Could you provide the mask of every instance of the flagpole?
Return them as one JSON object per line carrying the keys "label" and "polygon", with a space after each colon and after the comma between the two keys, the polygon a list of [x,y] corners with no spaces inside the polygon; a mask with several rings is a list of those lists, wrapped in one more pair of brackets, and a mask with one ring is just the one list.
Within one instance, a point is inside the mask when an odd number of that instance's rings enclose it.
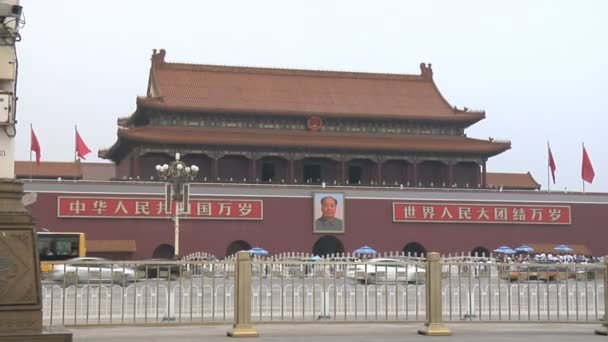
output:
{"label": "flagpole", "polygon": [[547,179],[547,187],[548,191],[551,191],[550,186],[550,151],[549,141],[547,141]]}
{"label": "flagpole", "polygon": [[[583,179],[582,168],[581,170],[582,185],[583,193],[585,192],[585,180]],[[582,142],[583,161],[584,163],[584,152],[585,154],[584,142]]]}
{"label": "flagpole", "polygon": [[29,178],[31,182],[32,180],[33,167],[32,158],[32,149],[33,127],[31,122],[30,124],[30,151],[29,155],[30,167]]}
{"label": "flagpole", "polygon": [[76,163],[77,159],[77,125],[75,125],[75,133],[74,137],[75,141],[74,139],[75,144],[74,147],[75,145],[74,154],[74,160]]}

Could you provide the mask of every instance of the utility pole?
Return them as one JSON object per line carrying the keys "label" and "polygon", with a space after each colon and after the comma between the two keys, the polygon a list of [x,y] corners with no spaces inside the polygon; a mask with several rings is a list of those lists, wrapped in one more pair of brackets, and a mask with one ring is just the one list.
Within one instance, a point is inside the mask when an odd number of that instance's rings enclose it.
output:
{"label": "utility pole", "polygon": [[18,64],[15,43],[20,41],[21,37],[19,33],[19,29],[21,25],[21,7],[18,0],[0,0],[0,178],[9,179],[15,178],[14,169],[15,154],[16,118],[16,100],[17,68]]}
{"label": "utility pole", "polygon": [[166,182],[165,187],[165,209],[170,212],[175,201],[175,208],[173,220],[174,222],[174,259],[179,261],[180,251],[180,240],[179,236],[180,230],[179,220],[180,214],[184,214],[189,213],[189,199],[190,189],[189,182],[197,177],[199,169],[197,165],[188,166],[182,161],[180,161],[180,153],[176,153],[175,160],[169,164],[160,165],[156,165],[156,170],[160,178]]}
{"label": "utility pole", "polygon": [[18,64],[15,43],[20,41],[19,29],[23,23],[21,19],[22,9],[18,0],[0,0],[0,263],[2,270],[0,285],[0,341],[53,341],[72,342],[72,334],[66,331],[44,332],[42,325],[42,311],[40,265],[36,245],[34,222],[32,217],[23,205],[23,183],[15,179],[14,166],[15,154],[14,150],[16,131],[16,92]]}

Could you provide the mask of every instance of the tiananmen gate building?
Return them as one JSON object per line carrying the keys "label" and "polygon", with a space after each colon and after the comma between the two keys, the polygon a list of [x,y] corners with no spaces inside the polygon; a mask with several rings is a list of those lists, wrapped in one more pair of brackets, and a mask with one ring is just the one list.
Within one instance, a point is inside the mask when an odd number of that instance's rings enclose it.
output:
{"label": "tiananmen gate building", "polygon": [[[280,69],[172,63],[165,61],[166,51],[153,51],[146,96],[136,98],[137,109],[129,116],[118,118],[117,140],[110,147],[99,151],[99,156],[114,163],[112,176],[107,177],[109,164],[101,164],[94,178],[95,165],[88,163],[44,163],[39,167],[18,161],[15,173],[26,180],[25,190],[36,197],[28,207],[40,226],[53,231],[85,231],[93,252],[112,257],[143,258],[172,256],[174,243],[171,216],[163,207],[164,186],[154,166],[171,163],[177,152],[188,165],[197,165],[200,170],[192,182],[187,216],[183,214],[180,237],[180,255],[201,251],[220,257],[259,245],[274,253],[294,251],[321,254],[348,252],[367,244],[380,251],[430,252],[488,252],[501,245],[569,243],[596,254],[606,254],[600,222],[605,222],[608,195],[540,191],[540,186],[529,173],[513,174],[487,172],[486,160],[511,148],[511,142],[467,137],[465,129],[485,118],[485,112],[455,107],[444,98],[434,81],[431,64],[421,63],[418,75],[384,74]],[[320,213],[319,198],[334,196],[343,226],[338,230],[324,230],[313,226]]]}

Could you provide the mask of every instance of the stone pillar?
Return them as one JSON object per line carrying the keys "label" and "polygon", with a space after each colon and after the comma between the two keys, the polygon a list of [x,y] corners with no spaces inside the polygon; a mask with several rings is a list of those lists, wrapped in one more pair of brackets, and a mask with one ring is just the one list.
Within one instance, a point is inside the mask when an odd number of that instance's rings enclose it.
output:
{"label": "stone pillar", "polygon": [[430,336],[450,336],[451,332],[449,328],[442,323],[442,288],[441,284],[442,280],[441,276],[442,266],[439,253],[435,252],[427,253],[426,280],[426,319],[425,328],[419,330],[417,333]]}
{"label": "stone pillar", "polygon": [[[608,335],[608,295],[605,290],[604,291],[604,320],[601,327],[600,328],[595,330],[595,334],[600,335]],[[608,256],[604,256],[604,288],[603,289],[608,289]]]}
{"label": "stone pillar", "polygon": [[252,266],[249,251],[239,251],[237,254],[235,264],[235,285],[234,308],[234,312],[235,322],[232,330],[227,332],[227,335],[231,337],[258,337],[259,334],[251,322],[251,304],[252,300],[251,291],[251,268]]}
{"label": "stone pillar", "polygon": [[10,179],[0,179],[0,341],[72,341],[72,334],[60,328],[42,331],[42,314],[40,264],[37,252],[34,226],[32,218],[22,204],[23,190],[23,183]]}

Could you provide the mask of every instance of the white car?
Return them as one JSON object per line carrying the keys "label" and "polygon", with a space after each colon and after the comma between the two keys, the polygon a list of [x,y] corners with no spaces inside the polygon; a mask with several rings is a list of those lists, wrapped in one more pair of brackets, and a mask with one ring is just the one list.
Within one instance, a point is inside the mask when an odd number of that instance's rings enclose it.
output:
{"label": "white car", "polygon": [[67,260],[63,263],[53,265],[53,279],[54,281],[71,285],[76,284],[114,283],[121,284],[135,281],[135,270],[131,267],[120,265],[115,265],[109,260],[101,258],[89,257],[80,257]]}
{"label": "white car", "polygon": [[349,267],[346,272],[346,277],[355,280],[360,283],[374,284],[379,283],[394,283],[398,282],[411,283],[424,283],[426,271],[424,268],[414,265],[405,262],[397,259],[385,258],[374,258],[363,262],[360,264]]}

